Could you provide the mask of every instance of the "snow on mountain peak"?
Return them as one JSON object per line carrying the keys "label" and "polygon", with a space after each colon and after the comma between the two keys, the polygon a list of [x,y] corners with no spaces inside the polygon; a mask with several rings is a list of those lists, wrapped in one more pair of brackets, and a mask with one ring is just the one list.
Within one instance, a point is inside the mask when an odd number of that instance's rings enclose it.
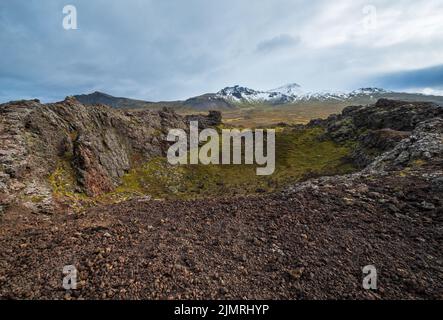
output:
{"label": "snow on mountain peak", "polygon": [[390,91],[386,91],[385,89],[373,87],[369,87],[365,88],[360,88],[356,90],[352,91],[353,93],[368,94],[384,93],[388,93]]}
{"label": "snow on mountain peak", "polygon": [[269,91],[259,91],[237,85],[231,87],[227,87],[219,91],[215,96],[222,98],[235,102],[259,103],[264,102],[276,104],[281,103],[287,103],[293,101],[292,95],[287,95],[283,93],[279,92]]}
{"label": "snow on mountain peak", "polygon": [[267,91],[270,92],[272,92],[281,93],[288,96],[300,95],[304,93],[303,92],[301,88],[301,86],[296,83],[291,83],[277,88],[272,90]]}
{"label": "snow on mountain peak", "polygon": [[343,92],[332,92],[328,91],[322,92],[304,92],[297,83],[291,83],[275,89],[267,91],[260,91],[237,85],[231,87],[227,87],[219,91],[216,95],[217,97],[229,100],[233,102],[260,103],[282,104],[300,101],[311,101],[309,100],[322,101],[332,100],[339,101],[344,101],[351,98],[361,96],[371,96],[381,94],[390,93],[390,92],[380,88],[361,88],[353,91]]}

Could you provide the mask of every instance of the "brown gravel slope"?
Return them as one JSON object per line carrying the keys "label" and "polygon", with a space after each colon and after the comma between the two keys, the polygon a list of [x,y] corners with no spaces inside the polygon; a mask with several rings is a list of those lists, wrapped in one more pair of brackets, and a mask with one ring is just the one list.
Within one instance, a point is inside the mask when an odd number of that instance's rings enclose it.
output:
{"label": "brown gravel slope", "polygon": [[[95,208],[80,217],[63,213],[48,216],[34,215],[14,207],[2,216],[0,234],[0,298],[119,299],[178,299],[182,298],[249,299],[443,299],[443,217],[441,185],[436,187],[420,174],[412,172],[405,176],[397,175],[381,178],[357,178],[351,182],[332,184],[319,184],[293,193],[226,199],[171,202],[136,200],[112,206]],[[62,266],[73,264],[79,269],[80,288],[70,293],[62,288]],[[377,292],[362,289],[362,267],[369,264],[376,265],[379,275]]]}

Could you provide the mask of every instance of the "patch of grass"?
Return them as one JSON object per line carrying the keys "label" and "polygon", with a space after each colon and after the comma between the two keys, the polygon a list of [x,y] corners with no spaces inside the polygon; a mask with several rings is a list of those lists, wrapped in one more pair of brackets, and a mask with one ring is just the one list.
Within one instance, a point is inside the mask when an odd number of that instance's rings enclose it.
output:
{"label": "patch of grass", "polygon": [[320,128],[307,129],[302,131],[295,131],[279,128],[276,133],[276,169],[273,175],[267,176],[256,176],[256,165],[193,165],[173,166],[169,164],[165,158],[157,158],[150,161],[139,168],[132,170],[122,178],[122,185],[108,196],[115,197],[126,197],[148,194],[156,198],[180,198],[184,199],[219,196],[228,196],[240,194],[249,194],[259,192],[280,190],[289,184],[311,177],[326,175],[350,173],[356,169],[342,160],[350,153],[351,146],[339,145],[331,141],[318,139],[325,132]]}
{"label": "patch of grass", "polygon": [[[181,165],[176,166],[170,165],[164,157],[155,158],[146,163],[139,165],[123,176],[121,185],[112,192],[93,198],[89,198],[84,194],[78,192],[75,174],[69,160],[65,159],[60,160],[55,171],[50,175],[49,180],[54,196],[69,200],[78,207],[94,205],[98,203],[112,203],[124,201],[138,196],[149,195],[154,198],[167,199],[187,199],[254,194],[253,193],[278,191],[289,185],[308,178],[326,175],[343,174],[355,171],[354,167],[343,160],[350,154],[355,144],[347,143],[339,145],[329,140],[320,139],[324,134],[324,130],[320,128],[314,128],[301,130],[294,130],[290,128],[276,128],[276,170],[271,176],[256,176],[257,165]],[[220,125],[218,131],[228,126]]]}
{"label": "patch of grass", "polygon": [[30,201],[34,203],[40,203],[45,200],[46,197],[44,196],[35,195],[30,197]]}
{"label": "patch of grass", "polygon": [[67,192],[71,192],[73,187],[75,184],[75,177],[72,171],[72,168],[70,168],[69,164],[64,161],[59,161],[56,169],[49,177],[49,181],[52,187],[54,193],[59,194],[64,194]]}
{"label": "patch of grass", "polygon": [[84,193],[77,192],[77,183],[74,170],[71,165],[69,160],[63,159],[59,161],[56,169],[49,177],[49,182],[51,186],[52,190],[53,197],[62,201],[68,204],[71,209],[75,212],[79,214],[84,211],[86,207],[90,207],[97,204],[97,199],[89,197]]}
{"label": "patch of grass", "polygon": [[418,168],[424,166],[426,163],[426,161],[422,159],[416,159],[411,162],[412,167]]}
{"label": "patch of grass", "polygon": [[69,136],[71,140],[72,141],[78,140],[77,139],[79,135],[78,131],[74,130],[69,133]]}
{"label": "patch of grass", "polygon": [[[225,110],[222,111],[223,121],[227,124],[239,128],[241,127],[246,128],[269,127],[282,122],[289,124],[307,124],[311,119],[322,118],[326,118],[330,115],[339,113],[349,104],[342,102],[334,102],[326,103],[322,102],[314,103],[311,102],[307,103],[300,102],[295,104],[276,105],[256,104],[243,104],[238,107],[240,108]],[[179,110],[178,112],[185,115],[199,113],[206,114],[206,112],[197,112],[194,110]]]}
{"label": "patch of grass", "polygon": [[69,160],[60,160],[55,171],[49,176],[49,182],[53,191],[53,195],[57,197],[63,197],[78,201],[83,200],[87,200],[88,198],[84,193],[80,193],[76,191],[77,183],[74,171],[71,166]]}

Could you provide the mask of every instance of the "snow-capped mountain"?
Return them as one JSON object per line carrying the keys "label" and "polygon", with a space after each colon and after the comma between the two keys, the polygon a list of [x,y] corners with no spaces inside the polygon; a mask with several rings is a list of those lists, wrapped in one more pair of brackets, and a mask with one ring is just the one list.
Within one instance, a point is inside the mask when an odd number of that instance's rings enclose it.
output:
{"label": "snow-capped mountain", "polygon": [[378,98],[383,95],[394,93],[380,88],[361,88],[359,89],[347,92],[336,91],[326,92],[328,91],[318,92],[307,92],[295,97],[295,101],[346,101],[359,98],[366,98],[373,99]]}
{"label": "snow-capped mountain", "polygon": [[260,91],[254,90],[249,88],[236,85],[232,87],[227,87],[219,91],[216,95],[216,97],[224,99],[234,103],[267,103],[278,104],[287,103],[292,101],[292,97],[288,95],[279,92],[267,91]]}
{"label": "snow-capped mountain", "polygon": [[268,91],[260,91],[240,86],[227,87],[219,91],[215,96],[220,99],[224,99],[233,103],[258,103],[281,104],[308,101],[345,101],[352,98],[365,97],[371,98],[378,95],[390,93],[391,92],[378,88],[363,88],[348,92],[304,92],[299,84],[293,83]]}
{"label": "snow-capped mountain", "polygon": [[247,102],[251,103],[264,102],[272,102],[276,103],[287,97],[285,94],[277,92],[267,91],[262,91],[254,90],[249,88],[243,87],[237,85],[233,87],[227,87],[216,93],[217,97],[221,98],[226,99],[233,102]]}
{"label": "snow-capped mountain", "polygon": [[96,92],[90,94],[74,96],[81,102],[87,104],[106,104],[113,107],[126,109],[139,108],[162,108],[166,106],[173,108],[183,108],[200,111],[205,110],[232,110],[241,107],[257,107],[260,105],[268,106],[295,105],[299,104],[317,106],[323,104],[331,104],[343,106],[350,105],[370,104],[375,102],[381,98],[385,98],[408,101],[428,101],[443,105],[443,97],[413,93],[393,92],[378,88],[361,88],[356,90],[345,92],[335,92],[331,91],[317,92],[304,91],[300,85],[293,83],[274,89],[265,91],[255,90],[237,85],[232,87],[227,87],[216,93],[208,93],[181,101],[159,102],[152,102],[116,97],[104,93]]}
{"label": "snow-capped mountain", "polygon": [[296,83],[291,83],[271,90],[268,92],[275,92],[283,94],[288,96],[292,96],[301,95],[303,94],[303,90],[302,90],[300,85]]}

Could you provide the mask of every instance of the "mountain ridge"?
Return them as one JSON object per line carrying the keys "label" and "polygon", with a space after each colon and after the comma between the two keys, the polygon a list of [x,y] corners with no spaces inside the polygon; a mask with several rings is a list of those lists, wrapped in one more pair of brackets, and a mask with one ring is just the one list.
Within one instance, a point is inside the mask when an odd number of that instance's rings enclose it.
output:
{"label": "mountain ridge", "polygon": [[302,104],[335,103],[360,104],[368,104],[373,103],[379,99],[386,98],[410,101],[427,101],[443,105],[443,97],[418,93],[408,93],[391,91],[375,87],[365,87],[350,91],[303,91],[301,86],[296,83],[291,83],[271,90],[265,91],[252,89],[248,87],[238,85],[230,86],[224,88],[215,93],[207,93],[184,100],[174,101],[164,101],[156,102],[120,97],[116,97],[109,94],[97,91],[90,94],[73,95],[80,102],[87,105],[102,104],[108,105],[114,108],[123,109],[130,109],[147,108],[156,109],[164,107],[169,107],[181,109],[188,109],[200,111],[215,110],[229,110],[260,105],[273,106],[281,106]]}

